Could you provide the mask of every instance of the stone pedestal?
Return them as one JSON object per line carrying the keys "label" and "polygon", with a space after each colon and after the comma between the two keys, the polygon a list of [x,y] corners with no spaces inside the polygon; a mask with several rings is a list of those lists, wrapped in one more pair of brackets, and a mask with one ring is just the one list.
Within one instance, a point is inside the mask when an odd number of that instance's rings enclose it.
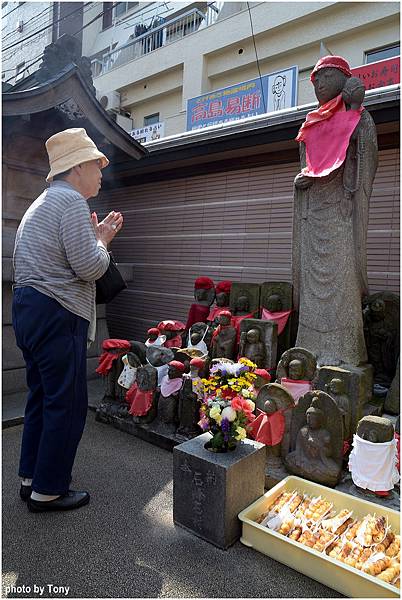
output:
{"label": "stone pedestal", "polygon": [[264,494],[266,449],[264,445],[248,439],[238,444],[235,450],[225,453],[214,453],[204,449],[204,444],[211,439],[210,433],[206,433],[173,448],[173,518],[175,523],[220,548],[226,549],[241,537],[241,524],[237,517],[238,513]]}

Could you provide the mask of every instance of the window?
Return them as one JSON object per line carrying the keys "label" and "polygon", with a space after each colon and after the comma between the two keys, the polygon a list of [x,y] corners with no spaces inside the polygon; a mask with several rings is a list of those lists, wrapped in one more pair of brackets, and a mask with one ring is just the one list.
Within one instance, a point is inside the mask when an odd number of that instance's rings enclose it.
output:
{"label": "window", "polygon": [[120,17],[133,8],[138,5],[139,5],[139,2],[117,2],[114,11],[115,15],[115,19]]}
{"label": "window", "polygon": [[160,122],[159,121],[159,113],[157,113],[147,116],[144,117],[144,126],[145,126]]}
{"label": "window", "polygon": [[400,56],[400,44],[396,44],[389,46],[365,52],[365,61],[367,64],[370,63],[390,58],[396,56]]}
{"label": "window", "polygon": [[112,16],[113,11],[112,8],[114,3],[112,2],[103,2],[103,6],[102,11],[103,11],[102,30],[108,29],[107,28],[112,26],[113,20],[113,14]]}
{"label": "window", "polygon": [[24,77],[25,67],[25,61],[22,62],[16,66],[16,79],[14,80],[18,81],[20,80]]}

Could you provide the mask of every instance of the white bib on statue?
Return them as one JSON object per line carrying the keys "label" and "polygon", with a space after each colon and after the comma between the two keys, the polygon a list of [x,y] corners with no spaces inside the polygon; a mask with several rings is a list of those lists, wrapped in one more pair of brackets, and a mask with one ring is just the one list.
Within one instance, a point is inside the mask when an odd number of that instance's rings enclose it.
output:
{"label": "white bib on statue", "polygon": [[372,491],[387,491],[391,490],[400,478],[397,468],[397,443],[395,438],[389,442],[375,443],[360,438],[356,433],[353,438],[353,448],[349,458],[349,470],[351,474],[353,482],[359,487],[363,489],[368,489]]}

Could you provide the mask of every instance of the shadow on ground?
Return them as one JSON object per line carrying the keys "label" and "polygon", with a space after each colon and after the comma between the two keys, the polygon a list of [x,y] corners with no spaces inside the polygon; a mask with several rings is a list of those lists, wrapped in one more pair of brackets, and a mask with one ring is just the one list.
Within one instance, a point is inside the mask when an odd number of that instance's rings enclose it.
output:
{"label": "shadow on ground", "polygon": [[8,592],[8,597],[40,597],[33,592],[35,585],[45,587],[44,597],[66,597],[61,591],[49,593],[48,585],[69,587],[68,598],[135,598],[159,597],[218,598],[223,597],[327,598],[342,597],[338,593],[243,545],[239,542],[225,552],[175,526],[172,519],[172,454],[139,439],[95,421],[95,413],[89,413],[83,438],[78,451],[73,474],[72,489],[87,489],[91,494],[91,504],[79,510],[65,513],[31,514],[18,496],[19,482],[17,472],[22,425],[3,430],[3,585],[28,586],[31,593]]}

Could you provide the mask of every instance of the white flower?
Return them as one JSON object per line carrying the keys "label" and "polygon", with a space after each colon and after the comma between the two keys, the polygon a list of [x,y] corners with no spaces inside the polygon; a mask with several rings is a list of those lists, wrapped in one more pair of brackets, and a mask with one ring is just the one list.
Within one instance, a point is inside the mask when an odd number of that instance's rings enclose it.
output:
{"label": "white flower", "polygon": [[236,419],[237,415],[236,411],[230,406],[224,408],[221,413],[222,419],[226,418],[227,419],[231,422],[232,422]]}

